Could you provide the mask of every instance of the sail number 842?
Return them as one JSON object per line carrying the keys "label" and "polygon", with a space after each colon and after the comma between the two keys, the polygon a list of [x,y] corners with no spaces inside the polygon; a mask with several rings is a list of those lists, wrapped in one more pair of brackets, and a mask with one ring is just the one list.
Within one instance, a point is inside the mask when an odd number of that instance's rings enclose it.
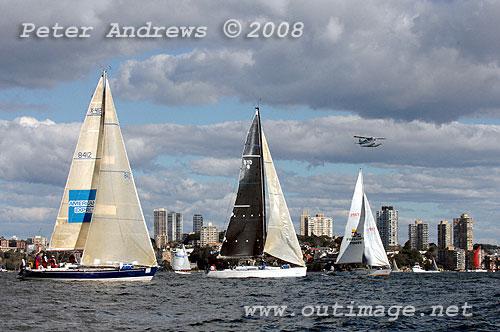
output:
{"label": "sail number 842", "polygon": [[77,154],[77,158],[80,159],[88,159],[92,158],[92,152],[78,152]]}

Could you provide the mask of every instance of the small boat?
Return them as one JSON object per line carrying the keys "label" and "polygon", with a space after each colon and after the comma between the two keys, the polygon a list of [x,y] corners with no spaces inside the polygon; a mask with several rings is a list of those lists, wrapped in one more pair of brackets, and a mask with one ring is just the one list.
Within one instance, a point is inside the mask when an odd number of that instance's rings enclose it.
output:
{"label": "small boat", "polygon": [[176,249],[173,259],[172,267],[175,273],[183,275],[187,275],[191,274],[191,269],[190,264],[186,250],[184,245],[181,246],[183,247]]}
{"label": "small boat", "polygon": [[435,260],[434,263],[435,269],[433,270],[426,270],[421,267],[419,263],[415,263],[415,264],[412,268],[412,272],[417,273],[437,273],[441,272],[437,269],[437,265],[435,265]]}
{"label": "small boat", "polygon": [[475,267],[475,269],[467,272],[489,272],[485,269],[482,269],[481,266],[481,247],[479,246],[476,250],[473,257],[473,263]]}
{"label": "small boat", "polygon": [[[258,106],[256,112],[248,132],[242,158],[237,196],[233,207],[233,211],[221,249],[220,254],[221,259],[227,258],[244,260],[259,259],[263,261],[260,266],[245,265],[219,270],[212,267],[205,276],[213,278],[269,278],[302,277],[306,275],[306,268],[302,253],[277,175],[261,124]],[[264,259],[264,253],[287,263],[280,266],[266,266]],[[266,237],[266,216],[265,185],[267,181],[270,211],[268,225],[268,231]]]}
{"label": "small boat", "polygon": [[34,269],[25,266],[20,272],[21,279],[85,280],[131,280],[148,281],[152,279],[157,269],[156,259],[145,221],[128,159],[105,70],[100,78],[87,111],[73,157],[59,211],[48,250],[54,254],[60,253],[84,255],[77,264],[60,264],[62,267]]}
{"label": "small boat", "polygon": [[[353,196],[349,215],[336,263],[336,265],[348,266],[341,271],[336,268],[335,275],[361,275],[384,276],[390,275],[391,271],[390,265],[377,228],[364,188],[362,171],[360,169]],[[350,268],[350,264],[362,264],[366,266],[362,268]]]}

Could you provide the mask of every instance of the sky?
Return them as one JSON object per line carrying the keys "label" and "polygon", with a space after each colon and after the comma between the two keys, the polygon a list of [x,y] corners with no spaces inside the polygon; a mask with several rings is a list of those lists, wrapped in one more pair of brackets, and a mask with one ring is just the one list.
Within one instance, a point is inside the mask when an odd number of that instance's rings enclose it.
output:
{"label": "sky", "polygon": [[[467,214],[474,219],[474,242],[500,245],[500,57],[500,3],[493,1],[305,1],[152,1],[142,2],[110,1],[62,2],[28,0],[14,4],[1,0],[0,47],[0,236],[24,238],[38,234],[49,237],[53,228],[79,132],[89,102],[102,70],[107,69],[117,112],[147,225],[153,231],[153,209],[161,207],[184,214],[184,232],[192,231],[192,214],[201,213],[206,221],[225,229],[233,205],[244,141],[256,104],[260,104],[264,130],[297,232],[302,209],[334,218],[334,235],[343,235],[358,170],[363,169],[366,193],[374,211],[389,204],[399,211],[399,243],[406,243],[408,224],[420,219],[430,224],[430,242],[436,242],[437,223]],[[387,137],[381,146],[373,149],[358,147],[352,135]],[[241,35],[231,38],[223,32],[231,18],[241,23]],[[109,33],[115,28],[133,27],[134,33],[121,38]],[[174,32],[191,27],[199,36],[176,36]],[[160,37],[152,37],[151,27],[164,28]],[[80,27],[89,27],[87,37],[70,37],[85,34]]]}

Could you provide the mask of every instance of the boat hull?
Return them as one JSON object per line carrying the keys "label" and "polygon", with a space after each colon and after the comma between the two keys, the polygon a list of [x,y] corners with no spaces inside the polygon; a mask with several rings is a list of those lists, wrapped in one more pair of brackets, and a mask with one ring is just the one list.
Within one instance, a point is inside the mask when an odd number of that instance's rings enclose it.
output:
{"label": "boat hull", "polygon": [[149,268],[117,269],[103,268],[88,268],[70,269],[60,268],[36,270],[25,270],[21,271],[19,277],[24,280],[55,280],[78,281],[150,281],[153,277],[157,270],[157,267],[151,267]]}
{"label": "boat hull", "polygon": [[355,270],[347,271],[335,271],[334,274],[340,276],[358,276],[362,275],[377,276],[389,276],[393,270],[389,269],[379,269],[375,270],[371,269],[353,269]]}
{"label": "boat hull", "polygon": [[186,271],[178,270],[173,272],[177,273],[175,274],[186,275],[190,275],[191,273],[190,271]]}
{"label": "boat hull", "polygon": [[302,277],[306,276],[307,267],[293,267],[289,268],[271,267],[267,267],[263,269],[253,266],[244,266],[242,267],[238,267],[235,269],[229,269],[208,271],[206,276],[212,278],[285,278]]}

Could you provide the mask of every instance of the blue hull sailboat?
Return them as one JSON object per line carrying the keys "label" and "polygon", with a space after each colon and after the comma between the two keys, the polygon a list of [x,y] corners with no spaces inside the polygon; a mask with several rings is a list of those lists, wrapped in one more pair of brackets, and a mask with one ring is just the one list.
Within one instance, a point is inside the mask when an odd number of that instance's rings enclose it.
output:
{"label": "blue hull sailboat", "polygon": [[22,279],[109,280],[151,280],[157,269],[156,259],[145,222],[121,132],[105,70],[98,83],[87,111],[72,161],[60,207],[49,245],[48,251],[54,254],[72,254],[81,260],[70,263],[62,263],[59,267],[35,269],[25,268],[19,273]]}

